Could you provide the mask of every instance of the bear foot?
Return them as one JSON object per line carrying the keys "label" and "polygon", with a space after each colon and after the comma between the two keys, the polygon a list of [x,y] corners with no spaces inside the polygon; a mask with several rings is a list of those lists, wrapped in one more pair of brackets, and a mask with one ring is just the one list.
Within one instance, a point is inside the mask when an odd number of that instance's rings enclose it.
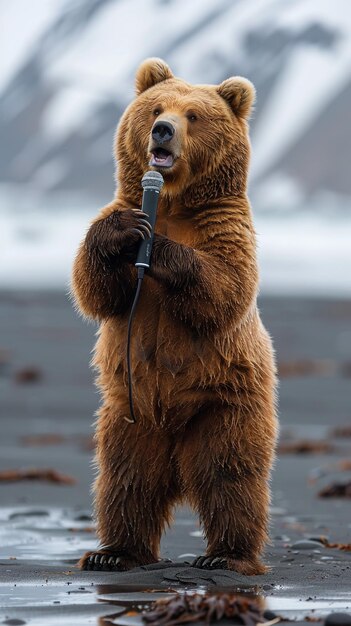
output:
{"label": "bear foot", "polygon": [[78,563],[79,569],[94,571],[125,571],[141,565],[142,563],[136,559],[131,557],[127,554],[109,549],[103,549],[98,551],[88,552],[82,557]]}
{"label": "bear foot", "polygon": [[243,560],[222,556],[198,556],[192,563],[192,567],[203,569],[225,569],[238,572],[238,573],[249,576],[254,575],[258,575],[266,573],[268,569],[262,562],[257,559],[249,560]]}
{"label": "bear foot", "polygon": [[196,568],[203,569],[227,569],[227,560],[225,557],[207,556],[199,556],[192,562],[191,566]]}

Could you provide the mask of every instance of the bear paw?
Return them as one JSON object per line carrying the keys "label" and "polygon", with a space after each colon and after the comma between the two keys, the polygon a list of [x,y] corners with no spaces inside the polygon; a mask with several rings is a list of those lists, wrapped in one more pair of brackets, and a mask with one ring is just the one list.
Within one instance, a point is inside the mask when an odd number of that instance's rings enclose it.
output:
{"label": "bear paw", "polygon": [[97,550],[99,551],[87,552],[79,561],[78,566],[80,569],[98,571],[125,571],[141,565],[137,560],[127,555],[120,552],[107,549]]}
{"label": "bear paw", "polygon": [[225,557],[211,556],[198,556],[192,563],[192,567],[203,569],[227,569],[227,560]]}
{"label": "bear paw", "polygon": [[192,567],[203,569],[225,569],[238,572],[239,573],[247,576],[264,574],[269,570],[259,559],[247,560],[243,560],[222,556],[199,556],[192,562]]}

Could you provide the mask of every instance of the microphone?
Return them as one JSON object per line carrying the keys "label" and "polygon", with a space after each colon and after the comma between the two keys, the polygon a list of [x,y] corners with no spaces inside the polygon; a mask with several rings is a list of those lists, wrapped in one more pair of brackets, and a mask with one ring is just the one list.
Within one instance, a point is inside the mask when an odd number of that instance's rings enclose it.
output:
{"label": "microphone", "polygon": [[164,183],[164,180],[162,176],[159,172],[150,170],[144,174],[141,183],[143,189],[142,208],[141,210],[146,213],[151,226],[152,232],[151,236],[142,241],[140,245],[135,266],[139,268],[150,268],[150,260],[154,236],[154,228],[155,226],[159,194]]}
{"label": "microphone", "polygon": [[132,383],[131,350],[131,339],[132,323],[134,315],[139,298],[144,275],[145,269],[150,267],[150,260],[154,235],[154,230],[160,190],[164,184],[164,180],[161,174],[156,171],[151,170],[146,172],[142,179],[141,184],[143,188],[142,209],[148,217],[151,227],[152,235],[141,242],[135,264],[137,268],[137,287],[129,317],[127,335],[127,369],[130,418],[124,415],[124,419],[129,423],[135,424],[137,420],[134,409]]}

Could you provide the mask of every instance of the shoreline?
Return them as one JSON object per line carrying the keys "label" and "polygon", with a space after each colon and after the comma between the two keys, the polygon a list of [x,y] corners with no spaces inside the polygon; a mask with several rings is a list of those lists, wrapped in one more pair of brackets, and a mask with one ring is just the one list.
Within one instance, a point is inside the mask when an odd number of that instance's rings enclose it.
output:
{"label": "shoreline", "polygon": [[259,306],[264,323],[273,337],[280,371],[280,402],[281,442],[290,444],[305,440],[316,444],[323,442],[331,445],[313,453],[282,453],[278,455],[272,482],[273,499],[272,506],[271,544],[267,547],[265,559],[272,569],[267,575],[251,578],[221,570],[206,572],[189,568],[187,555],[201,553],[203,541],[196,517],[186,506],[177,510],[174,523],[162,540],[162,556],[175,561],[124,573],[81,572],[74,567],[80,555],[97,544],[91,517],[91,487],[94,477],[91,443],[94,416],[99,400],[89,365],[96,329],[96,324],[88,324],[78,317],[66,296],[60,291],[8,291],[0,290],[0,320],[3,333],[0,342],[0,402],[2,430],[0,445],[0,471],[34,468],[51,468],[77,480],[75,485],[54,484],[44,481],[0,482],[0,524],[1,542],[0,565],[0,613],[6,619],[21,619],[28,623],[58,624],[61,619],[73,625],[99,622],[104,615],[116,613],[115,601],[121,596],[128,603],[140,589],[195,588],[204,587],[253,590],[275,611],[302,621],[309,615],[324,615],[336,610],[351,613],[351,578],[350,553],[316,543],[301,549],[297,542],[326,535],[331,543],[351,543],[350,513],[351,501],[345,498],[320,498],[317,493],[333,482],[351,480],[351,471],[342,470],[340,463],[350,458],[351,438],[335,436],[334,428],[350,425],[349,393],[350,383],[350,345],[351,299],[260,297]]}

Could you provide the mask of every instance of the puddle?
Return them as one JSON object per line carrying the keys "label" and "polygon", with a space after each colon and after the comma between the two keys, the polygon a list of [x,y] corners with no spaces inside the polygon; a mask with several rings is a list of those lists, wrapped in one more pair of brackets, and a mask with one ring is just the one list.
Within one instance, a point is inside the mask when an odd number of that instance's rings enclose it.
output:
{"label": "puddle", "polygon": [[170,592],[166,591],[162,592],[159,591],[155,592],[151,591],[137,592],[116,592],[104,593],[98,592],[98,600],[118,604],[129,605],[138,607],[147,606],[152,602],[162,598],[176,596],[179,590]]}
{"label": "puddle", "polygon": [[[92,584],[79,585],[68,583],[42,585],[24,584],[0,587],[1,624],[5,619],[23,619],[24,623],[49,625],[68,623],[73,626],[81,624],[92,624],[103,625],[118,624],[122,626],[142,626],[141,612],[149,607],[156,600],[170,598],[185,594],[204,594],[209,592],[204,586],[185,589],[156,589],[134,586],[106,584],[96,586]],[[236,594],[240,597],[257,602],[261,611],[270,610],[283,618],[293,620],[301,620],[307,617],[324,617],[332,612],[351,612],[351,597],[349,601],[344,598],[332,597],[325,599],[300,599],[286,595],[266,596],[262,593],[253,593],[252,588],[240,587],[235,588],[215,589],[214,593]],[[276,588],[277,595],[285,592],[280,588]]]}
{"label": "puddle", "polygon": [[9,591],[9,587],[0,587],[0,607],[4,608],[29,607],[47,607],[54,604],[63,606],[87,604],[90,605],[98,601],[94,590],[87,589],[83,591],[78,589],[77,587],[73,588],[69,587],[65,589],[63,585],[59,586],[52,585],[39,588],[33,588],[33,586],[27,585],[23,586],[12,586]]}
{"label": "puddle", "polygon": [[42,533],[22,531],[20,537],[18,533],[3,533],[1,537],[6,543],[1,552],[1,559],[33,560],[42,562],[45,561],[64,563],[71,558],[75,563],[85,551],[94,549],[96,545],[96,539],[87,540],[85,536],[80,536],[77,534],[73,537],[56,533],[50,533],[44,538]]}
{"label": "puddle", "polygon": [[[252,592],[252,588],[248,587],[213,589],[213,593],[235,594],[256,600],[264,610],[270,610],[284,617],[291,619],[301,619],[309,615],[324,616],[332,612],[346,612],[351,611],[351,599],[332,597],[325,599],[301,599],[294,597],[284,596],[274,597]],[[120,605],[139,611],[147,607],[156,600],[183,594],[204,594],[209,591],[204,587],[200,587],[184,589],[152,590],[153,591],[129,589],[125,586],[103,585],[96,588],[98,601]]]}
{"label": "puddle", "polygon": [[[98,593],[99,601],[104,601],[118,605],[126,607],[123,613],[119,611],[110,616],[106,616],[99,621],[99,624],[108,626],[114,624],[122,626],[145,626],[145,622],[142,619],[142,611],[147,610],[154,601],[158,600],[178,597],[185,594],[190,595],[198,594],[209,595],[205,587],[198,587],[191,589],[176,590],[170,589],[161,591],[141,591],[137,592],[131,591],[121,591],[121,587],[114,587],[115,591],[110,588],[110,593],[105,593],[110,586],[106,586],[104,593],[99,586]],[[245,598],[257,601],[262,611],[265,607],[265,601],[263,597],[250,593],[245,593],[245,590],[241,590],[241,597],[245,594]],[[225,594],[233,593],[233,590],[226,589]],[[204,620],[200,620],[202,624]]]}
{"label": "puddle", "polygon": [[[333,598],[322,600],[307,599],[303,600],[292,597],[267,597],[246,592],[242,589],[237,596],[256,602],[262,611],[272,611],[283,619],[295,621],[310,618],[322,618],[333,612],[347,612],[351,610],[351,600]],[[182,590],[171,591],[159,592],[123,592],[106,593],[99,595],[99,600],[127,607],[123,613],[119,612],[104,618],[99,624],[114,624],[121,626],[140,626],[144,623],[140,613],[149,607],[152,602],[159,599],[171,598],[177,595],[182,595]],[[186,590],[186,594],[205,593],[206,589],[200,588]],[[223,593],[232,594],[233,590],[225,589]],[[221,593],[217,589],[215,593]]]}
{"label": "puddle", "polygon": [[33,528],[46,530],[59,529],[64,529],[68,530],[72,528],[77,529],[85,529],[92,524],[90,516],[86,513],[72,510],[67,510],[59,508],[51,508],[47,510],[43,509],[39,510],[28,508],[10,507],[12,508],[0,508],[0,527],[5,528],[9,527],[14,528],[22,527],[27,528]]}
{"label": "puddle", "polygon": [[267,608],[284,616],[296,619],[300,619],[312,613],[316,616],[325,616],[332,612],[351,612],[351,597],[349,600],[332,598],[323,600],[311,599],[312,600],[287,597],[270,597],[266,599]]}
{"label": "puddle", "polygon": [[12,558],[26,560],[67,562],[67,557],[75,562],[85,551],[94,549],[96,545],[96,538],[87,515],[82,512],[60,509],[39,510],[28,508],[2,508],[0,512],[1,559],[8,559]]}

